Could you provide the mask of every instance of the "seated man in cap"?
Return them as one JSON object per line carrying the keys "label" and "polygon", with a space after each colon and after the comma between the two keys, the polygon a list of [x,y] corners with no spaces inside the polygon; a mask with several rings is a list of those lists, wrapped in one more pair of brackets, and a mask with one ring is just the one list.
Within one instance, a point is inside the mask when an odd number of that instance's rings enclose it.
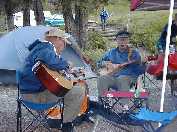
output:
{"label": "seated man in cap", "polygon": [[[45,41],[36,40],[35,42],[28,47],[30,53],[26,59],[25,65],[22,70],[21,73],[21,77],[19,81],[20,89],[22,96],[25,100],[29,100],[33,102],[40,103],[53,102],[57,100],[59,98],[53,94],[48,91],[41,83],[34,74],[32,70],[33,66],[39,61],[43,62],[47,67],[53,70],[60,71],[64,70],[67,71],[69,70],[69,65],[67,61],[63,59],[60,55],[62,51],[65,47],[67,42],[67,36],[65,36],[65,32],[56,28],[55,28],[46,32],[45,37]],[[82,86],[75,85],[65,96],[65,107],[66,105],[64,112],[64,122],[71,122],[78,115],[80,111],[81,101],[83,100],[85,92],[85,86],[81,87]]]}
{"label": "seated man in cap", "polygon": [[144,73],[145,68],[141,66],[141,58],[139,53],[135,50],[129,47],[129,36],[130,36],[129,32],[125,31],[121,31],[117,33],[116,36],[117,47],[112,49],[106,53],[104,55],[99,62],[99,65],[102,66],[106,66],[107,70],[108,68],[108,73],[105,75],[101,76],[98,80],[97,86],[98,88],[98,93],[100,97],[103,91],[109,89],[107,88],[112,88],[116,90],[123,91],[128,91],[130,88],[131,83],[136,81],[137,78],[140,74]]}

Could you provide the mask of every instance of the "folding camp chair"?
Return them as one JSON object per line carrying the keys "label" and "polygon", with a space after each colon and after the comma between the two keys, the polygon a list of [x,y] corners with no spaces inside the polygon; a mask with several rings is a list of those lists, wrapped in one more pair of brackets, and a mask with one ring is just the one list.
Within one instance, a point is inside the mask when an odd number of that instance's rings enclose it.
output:
{"label": "folding camp chair", "polygon": [[[38,121],[45,127],[50,131],[50,127],[56,126],[58,129],[63,129],[63,126],[68,123],[63,123],[64,103],[64,96],[69,90],[64,89],[62,85],[58,81],[58,79],[51,75],[51,73],[45,69],[45,67],[41,62],[37,62],[33,68],[34,73],[36,76],[41,82],[45,88],[53,94],[57,96],[58,98],[56,101],[48,103],[36,103],[32,102],[29,100],[25,100],[22,98],[20,89],[19,82],[17,82],[18,84],[18,96],[17,101],[18,105],[17,114],[17,131],[22,131],[21,124],[21,104],[26,108],[28,112],[29,112],[34,116],[35,120],[34,120],[23,130],[26,130],[31,126],[34,121]],[[78,124],[78,123],[80,120],[80,118],[87,117],[88,105],[88,98],[87,93],[88,95],[88,90],[86,87],[84,99],[82,101],[79,114],[77,118],[71,122],[69,122],[71,126],[70,128],[74,126],[74,123]],[[54,107],[58,107],[61,118],[62,119],[60,119],[53,121],[52,120],[47,118],[51,113],[52,112],[51,108],[56,108]],[[79,80],[79,82],[77,82],[81,85],[85,85],[88,86],[85,83],[85,81]],[[20,75],[21,75],[19,71],[17,71],[17,81],[19,81]],[[35,114],[31,111],[37,111],[37,114],[39,115],[33,115]],[[68,86],[71,86],[67,84],[65,84]]]}
{"label": "folding camp chair", "polygon": [[[149,93],[147,92],[140,92],[138,96],[136,96],[135,92],[125,91],[104,91],[102,95],[102,109],[99,110],[97,114],[101,115],[103,117],[110,122],[118,124],[127,125],[137,126],[141,126],[145,132],[158,132],[160,131],[172,121],[176,116],[177,119],[177,111],[167,112],[155,112],[149,109],[148,106],[147,100],[149,96]],[[124,111],[116,110],[118,109],[122,109],[123,107],[123,105],[121,103],[121,99],[125,99],[123,98],[129,99],[132,101],[132,105],[128,110]],[[157,128],[151,123],[160,123],[162,124],[161,127],[157,127]],[[116,107],[116,105],[120,105],[122,107],[121,108]],[[121,127],[119,128],[123,129],[125,128]]]}
{"label": "folding camp chair", "polygon": [[[49,109],[58,107],[60,111],[61,115],[61,119],[58,119],[57,122],[57,127],[58,129],[62,129],[63,123],[63,119],[64,103],[64,99],[63,97],[59,97],[56,101],[48,103],[35,103],[30,100],[26,100],[20,95],[22,95],[21,91],[20,90],[19,81],[21,73],[18,71],[16,71],[16,77],[18,89],[17,104],[17,132],[28,131],[28,130],[33,131],[30,127],[33,125],[36,125],[32,127],[35,129],[40,125],[41,125],[49,131],[51,131],[50,127],[48,123],[48,119],[47,118],[51,111],[49,111]],[[24,129],[21,127],[26,125],[23,121],[24,118],[22,116],[22,105],[25,109],[31,115],[27,115],[28,117],[32,115],[32,121],[29,121],[29,123]],[[25,93],[23,93],[24,97],[25,95]],[[22,124],[23,122],[23,126]]]}
{"label": "folding camp chair", "polygon": [[[138,97],[136,97],[136,93],[128,91],[112,91],[114,92],[109,91],[105,91],[102,96],[101,99],[102,97],[102,102],[105,108],[111,110],[120,110],[118,111],[114,111],[119,114],[120,113],[131,113],[137,110],[139,110],[144,104],[147,108],[148,106],[147,100],[149,96],[148,92],[140,92],[138,96],[137,94]],[[129,100],[125,102],[128,104],[123,104],[121,101],[123,100],[121,99],[125,99]],[[127,105],[128,108],[125,111],[124,106],[125,105]],[[128,105],[129,103],[129,107]],[[129,101],[131,102],[128,102]]]}
{"label": "folding camp chair", "polygon": [[[111,109],[117,108],[116,109],[118,113],[127,112],[131,113],[131,112],[136,110],[140,108],[141,108],[144,104],[147,108],[148,104],[147,100],[149,96],[149,93],[144,91],[145,92],[141,92],[140,89],[137,88],[138,83],[138,79],[133,81],[132,81],[129,89],[131,90],[129,91],[114,91],[110,88],[108,88],[108,90],[102,92],[101,99],[103,105],[108,109],[108,108]],[[125,110],[124,106],[127,106],[126,110]],[[133,93],[132,91],[133,89]]]}
{"label": "folding camp chair", "polygon": [[[119,114],[114,111],[108,110],[104,107],[105,108],[100,110],[97,114],[101,115],[103,117],[109,122],[114,123],[112,124],[130,125],[135,126],[139,126],[143,128],[143,132],[161,132],[161,130],[168,125],[176,118],[177,118],[177,111],[167,112],[156,112],[144,107],[141,107],[138,111],[123,113],[119,113]],[[159,127],[153,125],[152,123],[161,123],[161,126]],[[122,127],[119,128],[127,130],[126,129]]]}
{"label": "folding camp chair", "polygon": [[[145,91],[136,93],[137,87],[137,83],[136,83],[131,84],[135,87],[135,91],[134,92],[128,91],[111,91],[109,87],[107,91],[104,91],[101,97],[102,103],[102,109],[97,113],[99,114],[107,120],[112,122],[113,123],[125,125],[141,126],[145,132],[158,132],[171,122],[176,116],[177,118],[177,111],[167,112],[155,112],[149,109],[148,106],[148,102],[149,92]],[[127,99],[132,103],[127,110],[123,110],[123,105],[121,101],[123,99]],[[155,128],[153,124],[151,123],[162,123],[161,127]],[[145,73],[143,77],[144,79],[145,77]],[[119,106],[121,107],[117,107],[117,105]],[[120,128],[123,129],[125,128]]]}

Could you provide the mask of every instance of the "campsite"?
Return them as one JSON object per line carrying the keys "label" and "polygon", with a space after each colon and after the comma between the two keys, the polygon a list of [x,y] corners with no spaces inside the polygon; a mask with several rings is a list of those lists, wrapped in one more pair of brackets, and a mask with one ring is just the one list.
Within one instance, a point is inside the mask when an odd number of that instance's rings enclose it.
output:
{"label": "campsite", "polygon": [[[75,0],[71,1],[67,0],[62,1],[52,0],[1,0],[0,5],[0,89],[0,132],[20,132],[24,131],[31,132],[54,132],[58,131],[65,132],[156,132],[177,132],[177,55],[176,44],[177,28],[175,21],[177,17],[177,0],[87,0],[89,1]],[[100,92],[99,85],[101,81],[106,87],[110,80],[98,80],[102,77],[109,75],[115,75],[123,69],[132,65],[133,74],[137,73],[136,79],[130,82],[130,86],[122,91],[117,90],[112,84]],[[114,49],[119,49],[125,42],[128,37],[128,48],[126,52],[126,62],[121,64],[122,59],[125,55],[120,55],[120,64],[113,54]],[[24,92],[28,87],[33,86],[33,83],[47,91],[47,95],[38,96],[38,92],[34,93],[30,91]],[[44,58],[39,55],[43,43],[50,46],[46,47],[50,49],[51,47],[55,56],[50,52],[43,51]],[[63,51],[58,50],[52,37],[54,37],[63,42]],[[114,83],[122,86],[127,86],[127,78]],[[66,59],[68,71],[60,70],[59,65],[64,68]],[[78,95],[81,91],[74,88],[78,86],[85,90],[82,95]],[[68,116],[71,118],[76,117],[68,122],[64,118]],[[140,62],[134,62],[133,58],[140,59]],[[124,74],[132,74],[127,69]],[[71,108],[67,110],[69,99]],[[27,85],[25,83],[28,77],[30,81]],[[78,108],[77,115],[72,113]],[[162,36],[165,36],[165,40],[161,41]],[[81,102],[74,103],[81,98]],[[61,61],[53,61],[56,58]],[[26,71],[30,68],[31,73]],[[37,79],[38,81],[31,81],[33,79]],[[53,98],[58,98],[54,102]],[[22,85],[27,87],[23,89]],[[44,60],[48,57],[48,61]],[[69,98],[73,95],[73,99]],[[55,63],[59,64],[56,67]],[[58,76],[56,78],[56,71]],[[76,89],[77,94],[74,93]],[[112,68],[111,72],[108,71]]]}

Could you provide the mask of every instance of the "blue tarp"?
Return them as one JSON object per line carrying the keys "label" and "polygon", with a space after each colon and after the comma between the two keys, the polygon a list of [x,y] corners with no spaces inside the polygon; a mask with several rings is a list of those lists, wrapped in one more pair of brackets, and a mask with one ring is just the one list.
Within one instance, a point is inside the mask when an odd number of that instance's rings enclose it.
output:
{"label": "blue tarp", "polygon": [[158,112],[152,111],[146,108],[141,108],[137,114],[136,113],[135,118],[139,119],[140,120],[150,121],[159,122],[163,124],[164,125],[170,123],[176,116],[177,118],[177,109],[176,111],[168,112]]}

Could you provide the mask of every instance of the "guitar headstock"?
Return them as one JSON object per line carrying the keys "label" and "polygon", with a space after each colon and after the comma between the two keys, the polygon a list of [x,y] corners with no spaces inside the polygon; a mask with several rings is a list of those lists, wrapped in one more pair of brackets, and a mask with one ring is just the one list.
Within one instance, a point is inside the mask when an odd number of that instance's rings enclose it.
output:
{"label": "guitar headstock", "polygon": [[156,60],[158,59],[158,55],[152,55],[147,57],[147,61],[151,61]]}

